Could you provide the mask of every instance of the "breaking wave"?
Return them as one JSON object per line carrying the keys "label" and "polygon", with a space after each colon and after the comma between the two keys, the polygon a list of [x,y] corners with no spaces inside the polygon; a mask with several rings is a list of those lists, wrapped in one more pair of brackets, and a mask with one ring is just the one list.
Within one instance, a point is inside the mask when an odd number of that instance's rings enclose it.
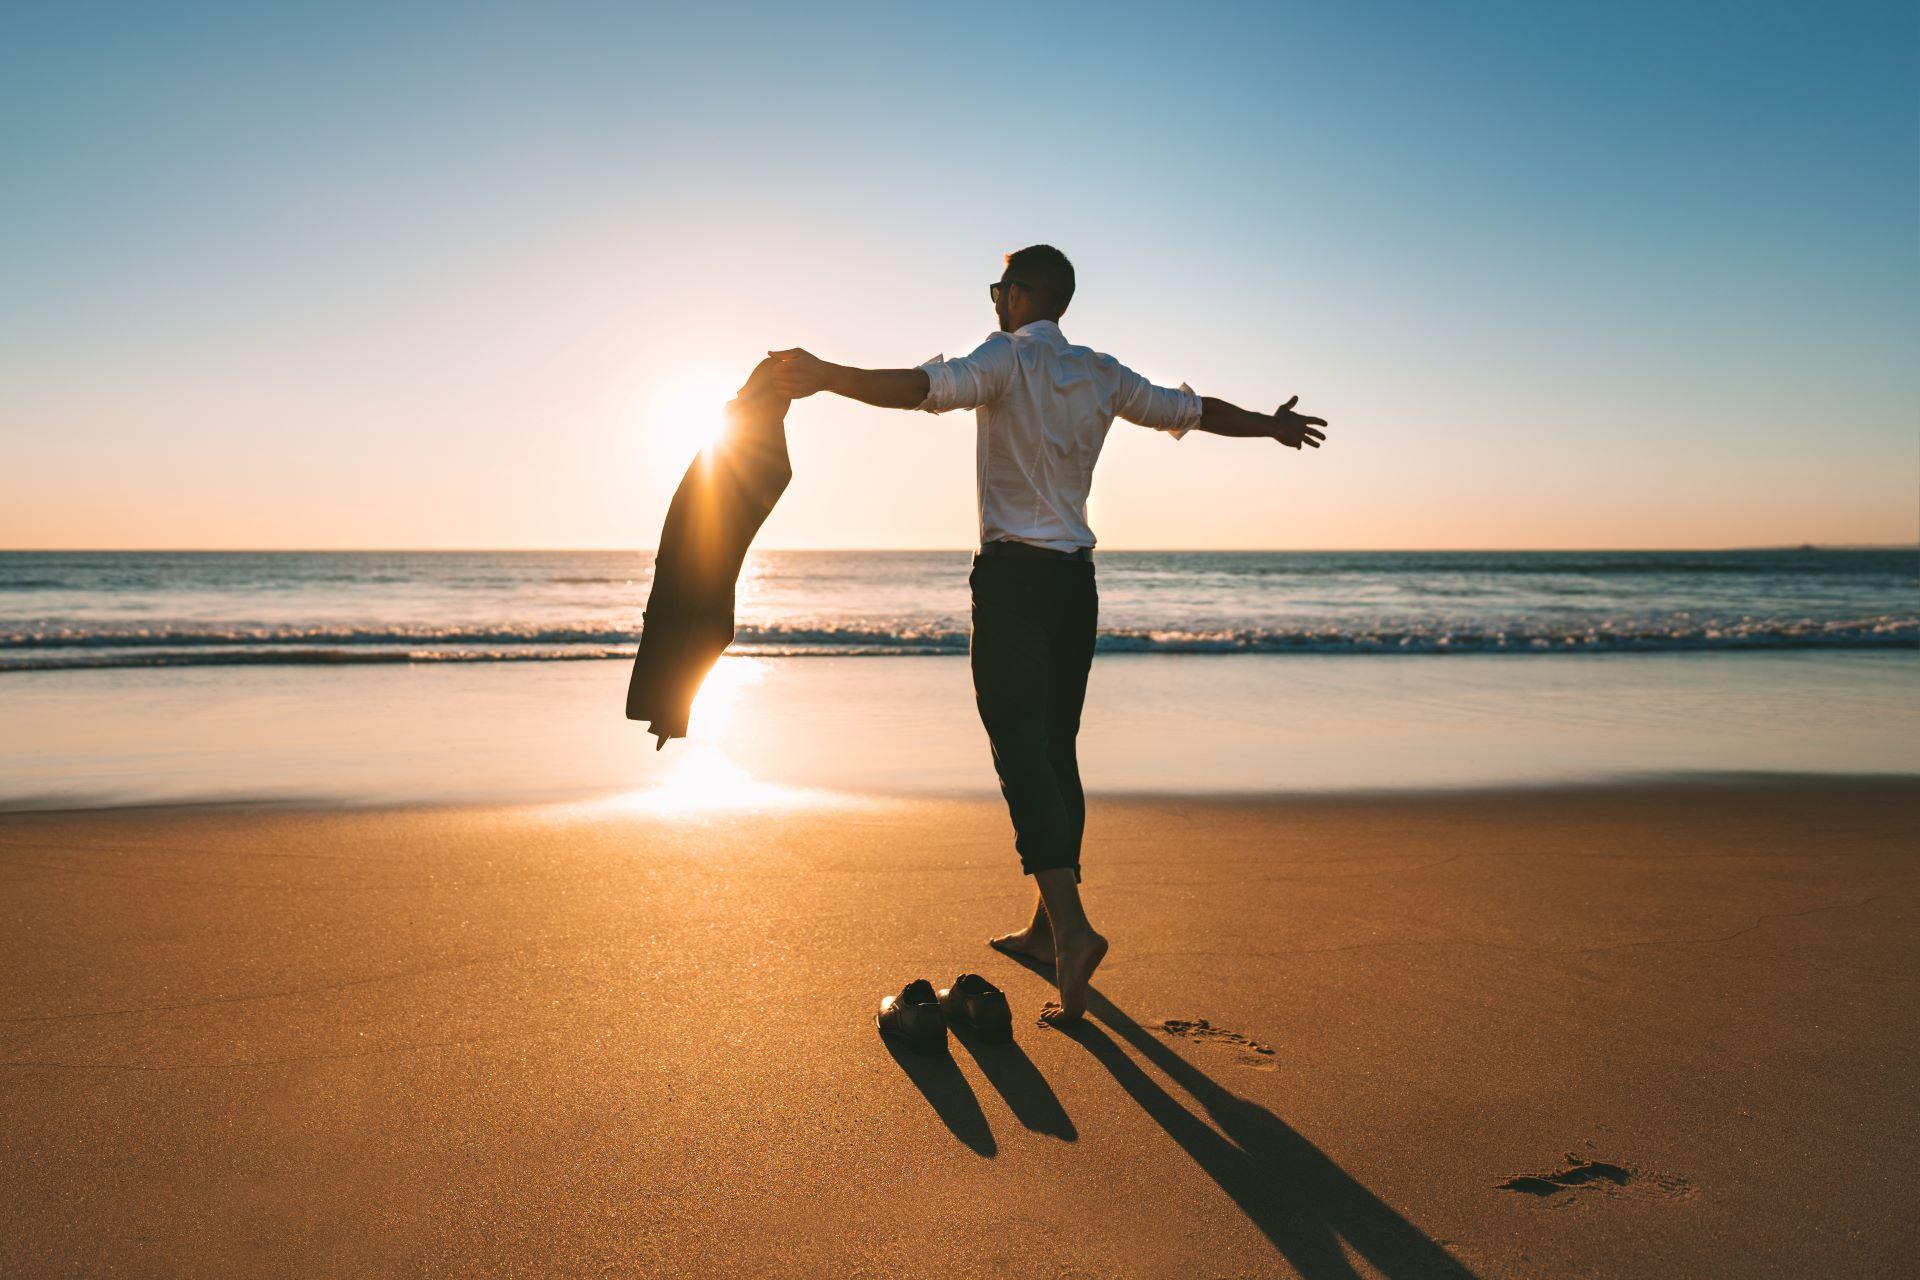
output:
{"label": "breaking wave", "polygon": [[[630,629],[478,627],[418,628],[92,626],[84,628],[42,627],[0,633],[0,672],[149,667],[569,661],[632,657],[639,631]],[[1844,619],[1619,621],[1565,627],[1432,625],[1199,630],[1103,629],[1097,645],[1102,652],[1165,654],[1505,654],[1684,652],[1817,649],[1920,649],[1920,620],[1900,615]],[[966,654],[969,632],[954,626],[745,625],[737,630],[732,652],[767,657],[942,655]]]}

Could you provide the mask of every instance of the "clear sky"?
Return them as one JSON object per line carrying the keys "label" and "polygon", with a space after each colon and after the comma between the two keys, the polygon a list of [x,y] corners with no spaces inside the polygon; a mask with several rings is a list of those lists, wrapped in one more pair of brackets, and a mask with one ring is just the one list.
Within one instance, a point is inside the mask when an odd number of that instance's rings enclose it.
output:
{"label": "clear sky", "polygon": [[[770,348],[804,345],[832,361],[896,367],[972,349],[995,325],[986,290],[1008,249],[1049,241],[1074,258],[1081,283],[1063,330],[1156,378],[1265,410],[1292,394],[1333,425],[1320,452],[1114,425],[1093,492],[1092,522],[1105,547],[1415,548],[1692,547],[1920,539],[1920,33],[1910,0],[1889,4],[938,6],[461,5],[8,5],[0,29],[0,547],[650,547],[702,416]],[[796,478],[760,545],[962,547],[974,537],[973,416],[884,412],[818,396],[789,415]]]}

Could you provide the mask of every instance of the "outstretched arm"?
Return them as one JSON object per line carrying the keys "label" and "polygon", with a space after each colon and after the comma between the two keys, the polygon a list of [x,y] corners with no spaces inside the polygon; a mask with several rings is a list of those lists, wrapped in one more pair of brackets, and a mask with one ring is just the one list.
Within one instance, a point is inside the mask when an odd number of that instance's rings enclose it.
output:
{"label": "outstretched arm", "polygon": [[929,391],[929,374],[921,368],[873,370],[838,365],[819,359],[802,348],[768,352],[779,362],[773,370],[772,383],[779,394],[790,399],[799,399],[824,390],[882,408],[914,409],[926,401]]}
{"label": "outstretched arm", "polygon": [[1225,401],[1210,397],[1202,397],[1202,415],[1197,428],[1203,431],[1230,437],[1270,437],[1287,446],[1298,449],[1305,445],[1318,448],[1326,436],[1315,428],[1328,426],[1325,420],[1296,413],[1292,410],[1298,399],[1297,394],[1270,416],[1246,410]]}
{"label": "outstretched arm", "polygon": [[1248,438],[1269,437],[1297,450],[1304,444],[1318,448],[1325,434],[1311,428],[1327,426],[1323,419],[1293,413],[1297,395],[1271,415],[1253,413],[1218,398],[1198,396],[1183,382],[1177,390],[1158,386],[1136,371],[1112,361],[1116,382],[1115,415],[1136,423],[1166,431],[1177,440],[1194,428],[1223,436]]}

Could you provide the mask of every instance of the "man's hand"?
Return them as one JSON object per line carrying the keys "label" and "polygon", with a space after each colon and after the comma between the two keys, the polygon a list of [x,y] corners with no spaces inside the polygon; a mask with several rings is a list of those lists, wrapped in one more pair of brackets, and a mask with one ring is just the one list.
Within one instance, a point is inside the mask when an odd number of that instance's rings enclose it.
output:
{"label": "man's hand", "polygon": [[1228,402],[1211,397],[1202,397],[1203,414],[1198,426],[1200,430],[1229,437],[1269,437],[1288,447],[1299,449],[1306,444],[1318,449],[1325,437],[1323,432],[1312,429],[1328,425],[1324,419],[1302,415],[1293,411],[1298,395],[1285,402],[1272,416],[1242,409]]}
{"label": "man's hand", "polygon": [[1298,450],[1304,444],[1318,448],[1325,437],[1323,432],[1313,430],[1314,426],[1323,427],[1328,425],[1325,420],[1295,413],[1292,409],[1300,397],[1296,395],[1280,406],[1273,416],[1274,428],[1271,434],[1281,444]]}
{"label": "man's hand", "polygon": [[800,348],[778,351],[768,351],[768,355],[777,361],[772,372],[772,385],[778,394],[789,399],[801,399],[828,388],[835,367]]}
{"label": "man's hand", "polygon": [[819,359],[803,349],[795,348],[767,353],[773,362],[770,383],[779,395],[795,400],[826,390],[879,408],[913,409],[923,404],[929,393],[929,376],[924,369],[870,370],[838,365]]}

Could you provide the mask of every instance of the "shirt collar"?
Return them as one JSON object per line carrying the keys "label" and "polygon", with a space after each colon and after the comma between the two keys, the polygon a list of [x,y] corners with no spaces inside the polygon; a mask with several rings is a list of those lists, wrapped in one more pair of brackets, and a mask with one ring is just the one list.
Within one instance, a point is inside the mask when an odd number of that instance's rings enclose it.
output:
{"label": "shirt collar", "polygon": [[1065,341],[1064,336],[1055,321],[1046,319],[1031,322],[1012,332],[1014,336],[1027,336],[1039,339],[1056,345]]}

